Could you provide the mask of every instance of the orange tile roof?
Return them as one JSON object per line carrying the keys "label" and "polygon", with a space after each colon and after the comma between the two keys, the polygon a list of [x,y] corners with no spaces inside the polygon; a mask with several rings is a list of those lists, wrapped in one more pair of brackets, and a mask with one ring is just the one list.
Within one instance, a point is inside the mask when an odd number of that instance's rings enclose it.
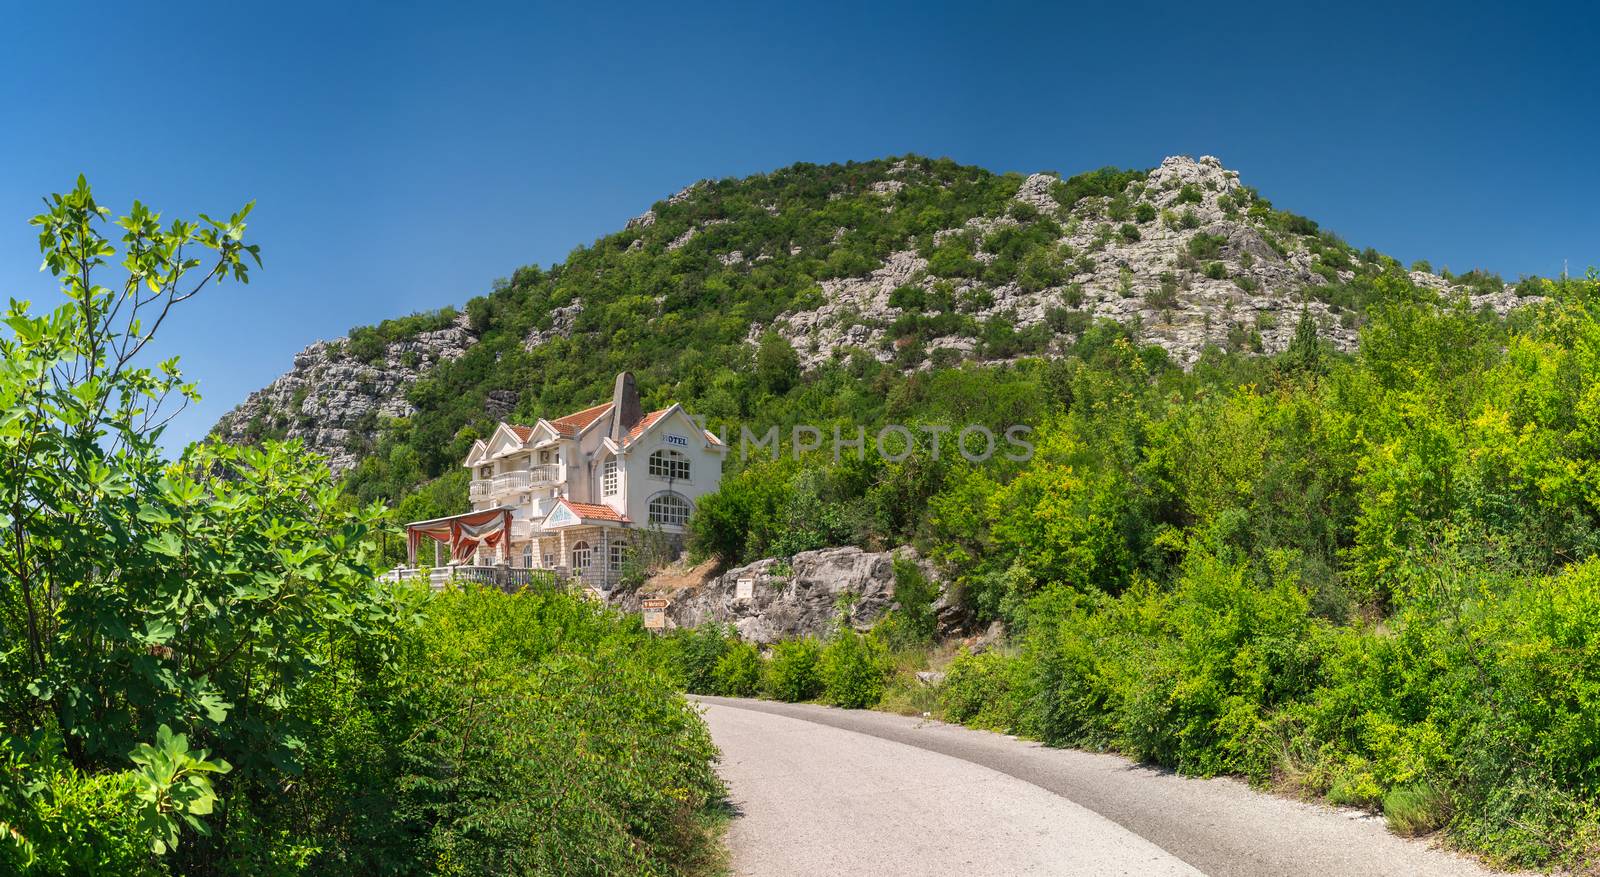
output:
{"label": "orange tile roof", "polygon": [[511,431],[518,437],[519,441],[526,443],[534,432],[534,428],[520,425],[506,424]]}
{"label": "orange tile roof", "polygon": [[562,498],[561,502],[566,505],[581,518],[586,519],[607,520],[625,523],[631,523],[630,519],[608,506],[599,504],[579,503]]}
{"label": "orange tile roof", "polygon": [[553,426],[564,435],[574,435],[605,414],[611,408],[612,402],[606,402],[578,412],[550,421]]}
{"label": "orange tile roof", "polygon": [[669,409],[663,409],[646,414],[629,432],[624,441],[624,445],[630,443],[638,438],[647,429],[663,416]]}

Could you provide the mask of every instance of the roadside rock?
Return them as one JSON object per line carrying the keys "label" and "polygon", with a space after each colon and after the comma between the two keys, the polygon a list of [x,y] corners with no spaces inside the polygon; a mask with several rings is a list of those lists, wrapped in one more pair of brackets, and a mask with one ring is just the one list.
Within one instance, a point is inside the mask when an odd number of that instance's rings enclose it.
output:
{"label": "roadside rock", "polygon": [[[903,556],[918,564],[930,581],[940,582],[937,571],[910,546],[883,552],[870,552],[854,547],[838,547],[798,553],[787,563],[773,557],[729,570],[695,589],[682,589],[658,594],[652,583],[613,598],[624,610],[637,611],[640,600],[662,595],[672,600],[666,614],[671,627],[691,627],[714,623],[734,625],[743,639],[761,644],[802,636],[827,635],[838,617],[858,630],[866,630],[894,605],[894,559]],[[959,628],[964,615],[943,586],[935,605],[942,632]],[[740,581],[748,582],[749,598],[740,597]]]}

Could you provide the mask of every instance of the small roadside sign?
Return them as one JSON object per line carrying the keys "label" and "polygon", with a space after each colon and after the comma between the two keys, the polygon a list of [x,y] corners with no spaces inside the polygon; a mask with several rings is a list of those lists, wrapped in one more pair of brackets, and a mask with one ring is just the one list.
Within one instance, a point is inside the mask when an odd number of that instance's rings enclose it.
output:
{"label": "small roadside sign", "polygon": [[665,628],[665,613],[670,601],[663,599],[647,599],[641,601],[641,605],[644,625],[648,630],[661,630]]}
{"label": "small roadside sign", "polygon": [[751,600],[753,597],[754,584],[755,584],[754,578],[746,577],[736,580],[735,600]]}

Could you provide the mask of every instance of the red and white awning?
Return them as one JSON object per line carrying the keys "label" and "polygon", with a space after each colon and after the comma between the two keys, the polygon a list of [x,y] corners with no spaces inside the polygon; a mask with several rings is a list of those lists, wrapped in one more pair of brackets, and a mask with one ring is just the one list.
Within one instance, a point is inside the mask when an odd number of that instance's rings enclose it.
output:
{"label": "red and white awning", "polygon": [[512,508],[505,507],[407,524],[407,545],[410,564],[415,565],[418,549],[425,538],[451,546],[451,558],[458,562],[470,559],[480,546],[496,547],[509,538],[512,526]]}

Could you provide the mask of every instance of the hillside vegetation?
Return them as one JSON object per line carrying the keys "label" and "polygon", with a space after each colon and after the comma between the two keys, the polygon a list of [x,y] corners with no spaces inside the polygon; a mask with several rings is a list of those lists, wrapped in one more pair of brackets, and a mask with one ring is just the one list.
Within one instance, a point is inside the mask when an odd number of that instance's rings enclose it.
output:
{"label": "hillside vegetation", "polygon": [[[1116,749],[1190,774],[1236,773],[1264,785],[1384,813],[1398,832],[1446,830],[1451,841],[1506,863],[1594,867],[1600,845],[1600,736],[1592,694],[1600,680],[1597,472],[1600,280],[1524,281],[1511,288],[1487,273],[1439,274],[1350,246],[1305,218],[1278,211],[1214,162],[1170,160],[1151,172],[1107,170],[1070,178],[1005,176],[912,157],[846,166],[798,166],[764,176],[696,185],[551,269],[526,268],[463,311],[472,343],[419,376],[406,392],[415,413],[380,421],[345,485],[359,499],[400,499],[394,519],[421,518],[465,507],[460,457],[497,419],[528,420],[604,398],[607,375],[633,369],[651,405],[679,401],[730,435],[801,423],[870,440],[882,428],[1032,427],[1033,457],[971,462],[924,439],[905,460],[825,448],[799,458],[732,454],[721,490],[702,499],[691,522],[691,551],[735,563],[845,543],[878,549],[911,542],[940,564],[978,625],[1001,621],[1009,636],[983,654],[957,654],[938,690],[906,682],[931,649],[927,609],[909,596],[878,630],[780,646],[767,656],[712,629],[668,639],[675,674],[691,689],[865,705],[885,701],[1064,745]],[[388,328],[367,345],[383,357],[411,328]]]}
{"label": "hillside vegetation", "polygon": [[891,533],[915,542],[941,563],[981,625],[999,619],[1010,635],[981,654],[956,653],[943,684],[930,690],[909,674],[926,666],[931,640],[927,588],[897,589],[900,606],[866,639],[844,629],[827,643],[780,645],[764,663],[716,630],[681,635],[680,661],[712,661],[709,673],[682,675],[709,690],[859,704],[880,701],[1062,746],[1110,749],[1194,775],[1236,774],[1284,791],[1381,812],[1397,832],[1447,831],[1450,841],[1507,865],[1566,866],[1587,874],[1600,859],[1600,468],[1600,277],[1544,284],[1547,299],[1503,323],[1459,306],[1395,297],[1370,309],[1356,356],[1333,356],[1306,333],[1272,360],[1225,360],[1182,373],[1121,338],[1039,369],[1037,455],[1022,464],[761,463],[734,474],[693,519],[699,549],[739,558]]}
{"label": "hillside vegetation", "polygon": [[1027,358],[1061,359],[1118,331],[1166,362],[1190,368],[1221,353],[1278,353],[1287,347],[1304,312],[1333,349],[1349,351],[1371,305],[1391,298],[1468,296],[1473,305],[1503,313],[1518,297],[1493,275],[1411,272],[1373,250],[1358,250],[1304,217],[1279,210],[1213,159],[1171,158],[1152,171],[1106,169],[1074,176],[999,174],[950,162],[913,156],[839,165],[798,165],[750,178],[699,182],[553,267],[523,267],[465,306],[354,329],[346,339],[309,348],[283,383],[224,419],[218,432],[233,442],[294,435],[353,471],[349,487],[362,500],[398,501],[422,484],[448,475],[406,510],[421,517],[465,508],[465,476],[456,470],[468,447],[502,419],[523,422],[580,408],[606,397],[609,378],[625,368],[638,375],[647,407],[677,400],[718,428],[784,426],[798,419],[871,423],[902,414],[883,403],[895,394],[917,396],[957,366],[1000,375]]}

